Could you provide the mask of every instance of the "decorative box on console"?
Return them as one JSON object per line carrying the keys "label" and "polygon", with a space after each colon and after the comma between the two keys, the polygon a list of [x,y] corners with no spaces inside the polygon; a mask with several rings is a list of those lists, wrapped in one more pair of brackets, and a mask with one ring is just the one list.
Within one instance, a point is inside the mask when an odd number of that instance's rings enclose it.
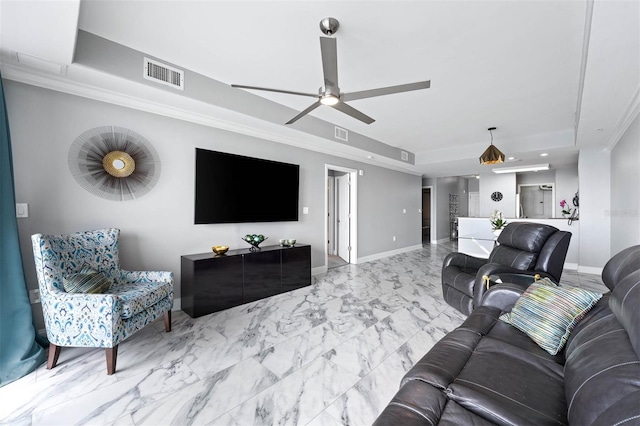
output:
{"label": "decorative box on console", "polygon": [[187,255],[181,257],[181,298],[182,310],[194,318],[239,305],[303,287],[311,284],[311,264],[310,245],[297,245],[293,247],[267,246],[255,252],[248,249],[231,250],[221,256],[210,253]]}

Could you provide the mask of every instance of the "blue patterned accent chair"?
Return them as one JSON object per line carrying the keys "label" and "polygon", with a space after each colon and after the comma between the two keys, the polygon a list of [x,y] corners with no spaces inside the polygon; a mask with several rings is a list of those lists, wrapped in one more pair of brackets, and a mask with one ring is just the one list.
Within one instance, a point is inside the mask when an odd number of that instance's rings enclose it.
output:
{"label": "blue patterned accent chair", "polygon": [[[119,229],[104,229],[63,235],[50,235],[36,234],[31,237],[47,335],[50,343],[47,365],[48,370],[55,367],[62,347],[93,347],[106,349],[107,375],[115,373],[118,344],[163,315],[166,332],[171,331],[171,309],[173,305],[173,273],[164,271],[125,271],[120,268],[118,249]],[[106,294],[67,293],[63,285],[64,279],[87,267],[102,273],[112,283]]]}

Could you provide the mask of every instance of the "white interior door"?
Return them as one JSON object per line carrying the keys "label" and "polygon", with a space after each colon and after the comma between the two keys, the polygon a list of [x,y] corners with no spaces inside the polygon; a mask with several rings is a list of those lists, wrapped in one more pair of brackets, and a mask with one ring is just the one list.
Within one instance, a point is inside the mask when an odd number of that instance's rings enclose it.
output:
{"label": "white interior door", "polygon": [[335,242],[336,238],[336,232],[335,228],[336,218],[335,199],[336,201],[335,190],[335,178],[332,176],[328,176],[327,181],[327,203],[328,207],[327,216],[327,227],[328,231],[327,240],[328,247],[327,248],[327,253],[332,255],[336,255],[336,246]]}
{"label": "white interior door", "polygon": [[337,253],[339,257],[350,263],[350,179],[349,173],[343,176],[335,176],[335,182],[337,197],[336,207],[337,215]]}
{"label": "white interior door", "polygon": [[469,192],[468,194],[469,198],[469,202],[468,206],[469,210],[469,217],[479,217],[479,193],[477,192]]}

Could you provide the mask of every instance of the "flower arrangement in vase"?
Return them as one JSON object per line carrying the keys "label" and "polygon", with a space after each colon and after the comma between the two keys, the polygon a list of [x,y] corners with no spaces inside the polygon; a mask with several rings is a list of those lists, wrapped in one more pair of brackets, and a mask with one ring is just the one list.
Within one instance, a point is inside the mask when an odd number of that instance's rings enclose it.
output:
{"label": "flower arrangement in vase", "polygon": [[569,205],[564,198],[563,200],[561,200],[559,204],[562,209],[562,213],[563,217],[567,217],[571,216],[572,212],[572,210],[569,206]]}
{"label": "flower arrangement in vase", "polygon": [[507,221],[504,218],[502,212],[496,209],[492,213],[490,217],[490,221],[493,233],[497,236],[501,233],[503,228],[507,225]]}

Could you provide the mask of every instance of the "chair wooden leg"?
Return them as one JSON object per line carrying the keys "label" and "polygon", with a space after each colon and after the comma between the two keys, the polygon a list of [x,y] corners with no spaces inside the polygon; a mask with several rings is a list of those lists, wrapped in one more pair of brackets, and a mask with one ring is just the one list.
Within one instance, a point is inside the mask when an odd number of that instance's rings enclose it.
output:
{"label": "chair wooden leg", "polygon": [[171,331],[171,311],[168,311],[164,313],[164,323],[166,333]]}
{"label": "chair wooden leg", "polygon": [[49,348],[47,364],[47,369],[51,369],[55,367],[58,361],[59,355],[60,355],[61,347],[54,344],[50,343]]}
{"label": "chair wooden leg", "polygon": [[107,371],[107,374],[110,375],[114,374],[116,369],[117,355],[118,345],[117,345],[112,348],[106,348]]}

